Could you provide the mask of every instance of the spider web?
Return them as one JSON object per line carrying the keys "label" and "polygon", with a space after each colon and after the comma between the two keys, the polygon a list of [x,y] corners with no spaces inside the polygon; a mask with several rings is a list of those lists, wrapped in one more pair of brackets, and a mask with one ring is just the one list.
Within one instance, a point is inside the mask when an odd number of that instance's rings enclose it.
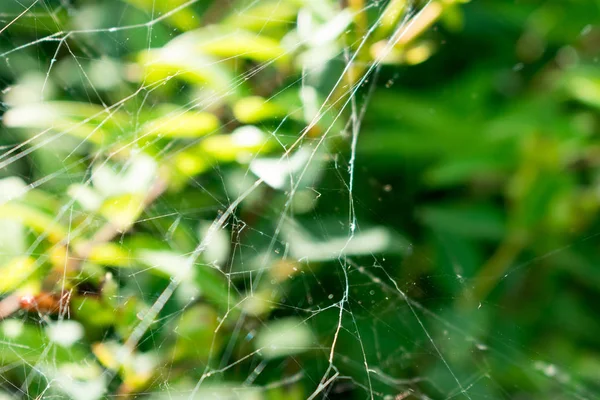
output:
{"label": "spider web", "polygon": [[[390,16],[389,8],[400,2],[225,1],[121,1],[91,2],[6,0],[0,7],[4,126],[2,148],[2,262],[12,268],[3,291],[0,351],[3,397],[96,399],[108,397],[191,398],[388,398],[392,399],[515,398],[541,392],[561,398],[594,398],[594,386],[541,354],[533,361],[519,344],[487,329],[485,308],[497,306],[484,301],[457,262],[453,274],[435,273],[435,261],[421,256],[398,226],[385,223],[386,216],[368,206],[387,195],[387,205],[403,198],[402,188],[376,182],[376,174],[362,168],[361,138],[368,133],[369,110],[378,93],[395,85],[386,77],[397,47],[426,32],[442,8],[437,0],[404,6],[400,15]],[[441,299],[437,281],[454,286],[452,298]],[[512,388],[503,380],[507,370],[519,377]],[[503,279],[532,262],[510,269]]]}

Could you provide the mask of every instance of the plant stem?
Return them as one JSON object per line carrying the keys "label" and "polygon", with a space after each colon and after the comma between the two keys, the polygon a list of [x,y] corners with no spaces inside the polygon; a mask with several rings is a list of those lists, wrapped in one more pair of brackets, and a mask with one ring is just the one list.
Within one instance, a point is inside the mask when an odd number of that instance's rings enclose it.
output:
{"label": "plant stem", "polygon": [[508,234],[492,256],[484,265],[474,279],[474,283],[471,289],[466,289],[461,297],[459,305],[463,308],[471,308],[477,305],[486,298],[489,294],[497,285],[507,270],[525,246],[525,241],[522,235],[518,234]]}

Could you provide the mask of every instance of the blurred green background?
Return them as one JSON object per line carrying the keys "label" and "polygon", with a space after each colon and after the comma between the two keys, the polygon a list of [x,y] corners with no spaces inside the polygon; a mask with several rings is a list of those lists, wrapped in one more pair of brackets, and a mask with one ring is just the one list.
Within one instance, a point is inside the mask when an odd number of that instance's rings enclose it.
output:
{"label": "blurred green background", "polygon": [[572,399],[600,399],[600,140],[600,2],[596,0],[375,1],[361,0],[3,0],[0,5],[0,80],[2,89],[0,144],[0,398],[307,399]]}

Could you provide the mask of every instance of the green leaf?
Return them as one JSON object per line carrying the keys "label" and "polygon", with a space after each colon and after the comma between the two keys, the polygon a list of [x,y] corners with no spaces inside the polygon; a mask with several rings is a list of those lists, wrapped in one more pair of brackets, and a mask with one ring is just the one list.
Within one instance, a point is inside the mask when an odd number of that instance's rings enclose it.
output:
{"label": "green leaf", "polygon": [[219,322],[217,312],[211,307],[202,304],[198,304],[184,311],[180,318],[175,320],[172,326],[171,332],[175,337],[175,341],[173,349],[173,356],[176,361],[188,359],[207,361],[211,352],[218,352],[221,342],[220,337],[216,332]]}
{"label": "green leaf", "polygon": [[80,361],[84,359],[85,353],[82,348],[78,345],[67,347],[56,345],[52,347],[49,353],[48,348],[51,344],[50,340],[43,329],[39,326],[29,325],[14,319],[9,319],[0,323],[0,364],[5,365],[14,364],[12,363],[35,365],[38,363],[61,363],[73,361]]}
{"label": "green leaf", "polygon": [[99,244],[94,244],[87,255],[87,261],[98,264],[119,267],[126,267],[130,266],[132,262],[130,253],[117,243],[101,243]]}
{"label": "green leaf", "polygon": [[128,229],[137,219],[144,209],[144,196],[137,194],[123,194],[123,195],[111,197],[105,200],[98,212],[107,219],[119,230],[124,231]]}
{"label": "green leaf", "polygon": [[186,0],[125,0],[129,3],[135,6],[152,13],[167,13],[178,7],[181,7],[176,13],[173,13],[166,19],[168,23],[184,31],[196,27],[200,22],[199,16],[189,7],[182,7],[188,1]]}
{"label": "green leaf", "polygon": [[227,162],[239,161],[240,162],[246,162],[252,160],[257,153],[270,150],[271,144],[264,132],[253,126],[245,126],[235,129],[231,134],[210,136],[207,137],[197,146],[201,153],[212,157],[218,161]]}
{"label": "green leaf", "polygon": [[162,48],[145,51],[139,54],[138,62],[142,67],[145,81],[149,83],[167,83],[173,77],[200,86],[206,85],[219,92],[219,96],[239,95],[240,89],[237,84],[231,88],[230,83],[235,81],[235,75],[216,59],[205,54],[196,54],[190,46],[180,46],[174,47],[168,45]]}
{"label": "green leaf", "polygon": [[64,239],[67,235],[67,230],[51,216],[43,212],[23,204],[15,203],[6,203],[4,204],[0,204],[0,218],[9,219],[13,219],[19,221],[24,225],[41,234],[46,234],[49,240],[53,242],[58,242]]}
{"label": "green leaf", "polygon": [[342,256],[352,256],[382,254],[402,254],[409,251],[410,245],[406,239],[395,233],[383,227],[364,228],[357,230],[352,237],[344,236],[321,238],[315,238],[307,231],[297,223],[290,221],[282,226],[281,235],[289,245],[290,254],[297,260],[311,261],[318,262],[335,260]]}
{"label": "green leaf", "polygon": [[72,298],[71,302],[71,307],[76,318],[81,321],[87,326],[96,327],[107,327],[112,325],[115,321],[117,314],[111,303],[104,301],[100,298],[96,298],[92,296],[80,296]]}
{"label": "green leaf", "polygon": [[210,113],[206,112],[180,112],[174,111],[172,113],[150,121],[143,126],[143,135],[159,136],[170,138],[195,138],[216,131],[219,127],[219,121],[217,117]]}
{"label": "green leaf", "polygon": [[36,262],[33,258],[26,256],[20,256],[15,258],[14,258],[7,264],[1,267],[0,268],[0,275],[2,278],[0,281],[0,294],[7,293],[19,288],[24,283],[32,277],[38,266]]}
{"label": "green leaf", "polygon": [[207,54],[215,57],[222,58],[240,57],[259,62],[277,61],[279,63],[286,62],[289,56],[285,50],[277,40],[238,28],[224,26],[210,26],[187,32],[177,37],[167,45],[174,47],[183,47],[202,54]]}
{"label": "green leaf", "polygon": [[568,74],[565,80],[565,86],[569,93],[577,100],[581,102],[597,109],[600,109],[600,75],[596,68],[579,68]]}
{"label": "green leaf", "polygon": [[200,291],[200,296],[204,297],[211,302],[227,310],[229,306],[236,303],[236,293],[231,291],[225,276],[214,267],[200,264],[191,264],[192,260],[189,256],[166,250],[160,250],[140,249],[137,253],[136,259],[147,266],[151,267],[149,271],[161,276],[165,276],[180,282],[193,283]]}
{"label": "green leaf", "polygon": [[[98,144],[103,144],[109,137],[110,131],[126,121],[121,112],[108,110],[100,106],[92,104],[75,102],[47,102],[18,106],[7,111],[2,120],[7,127],[38,129],[51,129],[56,132],[63,133]],[[30,117],[35,114],[35,118]]]}
{"label": "green leaf", "polygon": [[268,322],[258,333],[256,339],[255,348],[260,351],[260,355],[266,359],[271,359],[299,354],[311,349],[315,346],[315,339],[310,329],[304,321],[296,318],[286,318]]}
{"label": "green leaf", "polygon": [[[283,2],[279,0],[269,0],[256,3],[251,7],[247,9],[242,13],[234,12],[222,21],[221,24],[233,26],[249,30],[262,32],[266,29],[277,27],[286,27],[295,21],[298,10],[299,3],[295,2]],[[265,14],[270,17],[265,18]]]}
{"label": "green leaf", "polygon": [[241,122],[247,124],[255,124],[265,120],[281,118],[286,115],[285,110],[276,104],[265,99],[259,96],[252,96],[241,99],[234,105],[233,110],[234,116]]}

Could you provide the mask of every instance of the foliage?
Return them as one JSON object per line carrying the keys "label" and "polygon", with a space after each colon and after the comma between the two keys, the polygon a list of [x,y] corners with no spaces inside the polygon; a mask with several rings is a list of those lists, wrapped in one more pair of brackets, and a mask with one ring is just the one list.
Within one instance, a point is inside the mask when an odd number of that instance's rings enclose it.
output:
{"label": "foliage", "polygon": [[7,1],[0,4],[0,75],[3,85],[0,179],[0,386],[8,398],[50,397],[92,399],[105,397],[297,399],[304,398],[595,398],[600,391],[600,324],[595,306],[600,300],[597,235],[600,202],[597,135],[600,124],[599,3],[595,1],[429,1],[197,0]]}

